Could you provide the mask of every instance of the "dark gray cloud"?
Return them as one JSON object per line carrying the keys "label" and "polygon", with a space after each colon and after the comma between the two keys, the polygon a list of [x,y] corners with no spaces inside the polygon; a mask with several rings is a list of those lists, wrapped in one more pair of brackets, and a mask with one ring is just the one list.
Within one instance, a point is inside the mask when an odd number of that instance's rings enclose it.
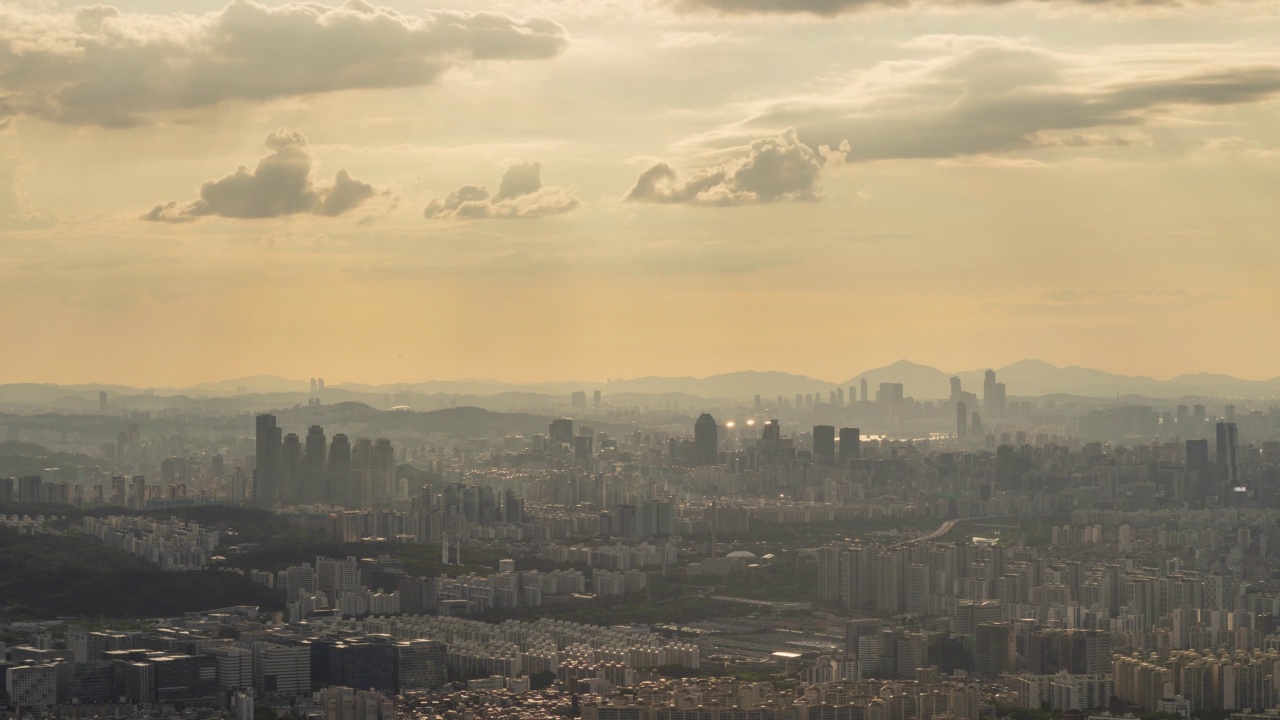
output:
{"label": "dark gray cloud", "polygon": [[838,142],[836,152],[824,146],[815,151],[800,141],[795,131],[788,128],[780,136],[754,140],[741,156],[720,164],[696,171],[683,181],[668,163],[658,163],[642,173],[626,196],[626,201],[673,204],[677,203],[726,206],[783,201],[812,201],[820,198],[819,179],[825,166],[842,161],[850,150],[847,142]]}
{"label": "dark gray cloud", "polygon": [[423,212],[426,219],[530,219],[566,213],[580,207],[581,201],[567,188],[556,186],[543,186],[540,177],[540,162],[513,164],[504,174],[497,194],[491,195],[485,187],[465,186],[441,199],[433,200]]}
{"label": "dark gray cloud", "polygon": [[1280,65],[1226,56],[1216,59],[1175,56],[1102,59],[1072,57],[996,39],[961,38],[945,53],[930,59],[889,63],[830,86],[825,92],[762,103],[744,120],[696,139],[702,146],[731,147],[765,133],[791,126],[810,144],[833,144],[849,139],[855,160],[942,158],[1014,152],[1044,146],[1119,146],[1141,144],[1133,134],[1191,109],[1255,103],[1280,95]]}
{"label": "dark gray cloud", "polygon": [[352,178],[346,170],[339,170],[332,186],[315,186],[311,176],[312,162],[305,139],[301,134],[282,129],[268,135],[265,145],[272,153],[261,160],[253,171],[242,165],[234,174],[204,183],[198,199],[188,203],[172,202],[154,207],[142,219],[163,222],[186,222],[207,216],[247,219],[271,218],[297,214],[337,216],[357,207],[378,193],[372,185]]}
{"label": "dark gray cloud", "polygon": [[447,69],[473,61],[550,58],[563,51],[567,41],[563,28],[542,18],[517,19],[501,13],[437,11],[408,16],[358,0],[334,7],[308,2],[270,8],[248,0],[235,0],[222,11],[201,16],[127,14],[110,7],[93,6],[71,12],[38,14],[13,7],[0,9],[0,117],[28,114],[66,123],[130,126],[145,122],[156,113],[204,107],[235,100],[252,101],[343,90],[419,86],[433,82]]}

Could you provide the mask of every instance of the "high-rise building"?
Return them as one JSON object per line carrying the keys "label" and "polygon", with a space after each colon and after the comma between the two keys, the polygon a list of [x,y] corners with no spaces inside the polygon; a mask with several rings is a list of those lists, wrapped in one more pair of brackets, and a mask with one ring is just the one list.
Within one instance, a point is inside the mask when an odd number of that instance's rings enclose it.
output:
{"label": "high-rise building", "polygon": [[813,460],[819,465],[834,466],[836,451],[836,439],[834,426],[826,425],[821,425],[813,427]]}
{"label": "high-rise building", "polygon": [[269,414],[261,414],[256,417],[256,449],[254,479],[254,498],[257,505],[269,507],[280,500],[281,483],[282,439],[281,429],[276,425],[276,416]]}
{"label": "high-rise building", "polygon": [[1202,501],[1211,491],[1215,478],[1213,478],[1213,466],[1210,460],[1208,440],[1203,439],[1190,439],[1185,442],[1186,467],[1187,473],[1191,476],[1192,494],[1195,499]]}
{"label": "high-rise building", "polygon": [[694,466],[711,466],[718,464],[718,427],[713,417],[707,413],[703,413],[696,420],[694,430]]}
{"label": "high-rise building", "polygon": [[289,504],[301,502],[300,492],[303,474],[303,467],[302,446],[299,436],[295,433],[290,433],[284,436],[281,454],[280,501]]}
{"label": "high-rise building", "polygon": [[902,426],[904,419],[904,386],[900,383],[881,383],[877,396],[877,404],[881,406],[885,421],[892,427],[897,428]]}
{"label": "high-rise building", "polygon": [[352,449],[347,436],[341,433],[334,435],[328,452],[327,479],[327,495],[329,503],[337,505],[348,505],[352,503],[351,488],[352,466]]}
{"label": "high-rise building", "polygon": [[575,391],[571,393],[571,405],[574,410],[586,410],[586,395],[585,391]]}
{"label": "high-rise building", "polygon": [[[1216,428],[1216,456],[1217,480],[1223,493],[1231,493],[1236,488],[1242,485],[1239,470],[1239,447],[1237,425],[1233,422],[1218,422]],[[1230,496],[1225,494],[1219,497],[1225,500]]]}
{"label": "high-rise building", "polygon": [[328,492],[328,484],[325,477],[327,459],[326,437],[322,426],[314,425],[309,428],[305,443],[302,484],[299,494],[303,502],[312,503],[325,503],[329,501]]}
{"label": "high-rise building", "polygon": [[856,459],[861,457],[860,448],[860,430],[857,428],[841,428],[839,431],[839,457],[842,459]]}
{"label": "high-rise building", "polygon": [[961,378],[952,376],[950,379],[950,400],[958,400],[962,395]]}
{"label": "high-rise building", "polygon": [[103,391],[99,393],[99,409],[101,413],[106,413],[108,406],[108,402],[107,393]]}
{"label": "high-rise building", "polygon": [[593,390],[593,409],[597,412],[601,411],[602,405],[602,392],[599,390]]}
{"label": "high-rise building", "polygon": [[549,439],[552,452],[557,454],[571,452],[573,447],[573,420],[569,418],[559,418],[549,423]]}
{"label": "high-rise building", "polygon": [[956,433],[958,439],[963,439],[967,436],[968,430],[968,410],[967,405],[963,402],[956,402]]}

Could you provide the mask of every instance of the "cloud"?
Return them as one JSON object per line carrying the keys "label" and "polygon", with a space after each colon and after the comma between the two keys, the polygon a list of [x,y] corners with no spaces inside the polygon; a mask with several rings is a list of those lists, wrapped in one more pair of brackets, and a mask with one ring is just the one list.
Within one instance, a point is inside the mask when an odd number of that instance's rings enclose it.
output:
{"label": "cloud", "polygon": [[741,156],[720,164],[697,171],[682,181],[674,169],[665,162],[654,165],[640,175],[624,199],[634,202],[728,206],[783,201],[814,201],[820,198],[818,183],[823,168],[841,163],[850,151],[848,143],[842,140],[836,144],[836,151],[824,145],[816,152],[801,142],[793,129],[786,129],[779,136],[754,140]]}
{"label": "cloud", "polygon": [[558,24],[543,18],[518,19],[501,13],[434,11],[417,17],[354,0],[335,8],[311,2],[268,7],[249,0],[235,0],[222,10],[205,15],[125,13],[107,6],[81,7],[74,12],[38,13],[16,7],[0,7],[0,120],[17,115],[32,115],[59,122],[120,127],[140,124],[161,113],[205,107],[229,101],[266,101],[277,98],[345,90],[420,86],[432,83],[450,68],[476,61],[552,58],[566,48],[566,34]]}
{"label": "cloud", "polygon": [[253,171],[243,166],[234,173],[217,180],[208,181],[201,187],[199,199],[183,204],[175,202],[156,206],[142,218],[149,221],[186,222],[207,216],[247,219],[271,218],[297,214],[311,214],[331,217],[340,215],[359,206],[378,192],[371,185],[352,178],[346,170],[339,170],[332,186],[322,187],[314,185],[311,176],[311,158],[307,150],[306,139],[300,134],[282,129],[268,134],[265,144],[272,153],[261,160]]}
{"label": "cloud", "polygon": [[[865,11],[922,6],[949,8],[1000,6],[1013,4],[1016,0],[934,0],[927,2],[916,0],[669,0],[676,8],[693,11],[708,11],[726,15],[811,15],[821,17],[831,17]],[[1112,8],[1176,8],[1195,3],[1199,0],[1034,0],[1040,4],[1060,4],[1102,9]]]}
{"label": "cloud", "polygon": [[485,187],[465,186],[449,194],[446,198],[433,200],[424,211],[424,217],[431,219],[529,219],[561,214],[572,211],[581,205],[581,201],[567,188],[556,186],[543,187],[540,177],[541,164],[536,162],[511,165],[504,174],[497,195],[491,195]]}
{"label": "cloud", "polygon": [[848,138],[856,150],[850,160],[870,160],[924,158],[939,159],[971,155],[994,155],[1051,146],[1118,147],[1148,143],[1140,129],[1216,108],[1260,102],[1280,95],[1280,58],[1275,54],[1248,55],[1225,48],[1117,50],[1110,54],[1077,57],[1000,38],[962,38],[950,43],[932,43],[923,58],[889,61],[829,82],[814,92],[767,100],[748,107],[743,120],[691,139],[695,147],[731,148],[760,135],[792,127],[807,143],[835,145]]}

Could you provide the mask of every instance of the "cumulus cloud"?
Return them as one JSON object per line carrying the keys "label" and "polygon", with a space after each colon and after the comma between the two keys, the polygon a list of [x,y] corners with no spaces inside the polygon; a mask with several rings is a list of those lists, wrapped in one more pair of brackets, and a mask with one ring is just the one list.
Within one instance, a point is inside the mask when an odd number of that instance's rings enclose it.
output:
{"label": "cumulus cloud", "polygon": [[1073,56],[998,38],[956,38],[952,43],[930,43],[923,58],[886,62],[836,80],[812,93],[765,100],[750,108],[743,120],[691,139],[695,146],[720,148],[736,146],[764,134],[792,127],[809,143],[835,145],[847,138],[856,149],[851,159],[858,161],[993,155],[1053,146],[1121,147],[1148,142],[1141,129],[1216,108],[1262,102],[1280,95],[1280,56],[1238,54],[1225,47],[1216,55],[1145,49],[1106,56]]}
{"label": "cumulus cloud", "polygon": [[205,15],[125,13],[107,6],[82,7],[73,12],[39,13],[17,7],[0,7],[0,119],[25,114],[65,123],[129,126],[142,123],[158,113],[204,107],[235,100],[252,101],[344,90],[428,85],[452,67],[478,60],[540,59],[555,56],[566,47],[566,34],[558,24],[543,18],[518,19],[501,13],[437,11],[411,16],[356,0],[335,8],[308,1],[268,7],[249,0],[235,0],[223,10]]}
{"label": "cumulus cloud", "polygon": [[297,214],[336,216],[358,207],[377,193],[372,185],[352,178],[346,170],[338,170],[333,185],[316,187],[311,176],[312,159],[307,149],[306,139],[300,134],[282,129],[268,134],[265,144],[272,153],[261,160],[253,171],[243,165],[234,173],[217,180],[208,181],[201,187],[199,199],[186,203],[173,202],[155,207],[142,218],[149,221],[186,222],[207,216],[247,219],[271,218]]}
{"label": "cumulus cloud", "polygon": [[497,194],[491,195],[485,186],[465,186],[443,198],[434,200],[425,208],[424,217],[431,219],[455,218],[460,219],[530,219],[566,213],[580,206],[581,202],[570,189],[558,186],[543,186],[540,178],[541,164],[535,162],[512,165],[504,174]]}
{"label": "cumulus cloud", "polygon": [[742,155],[720,164],[698,170],[686,179],[680,179],[676,171],[667,163],[658,163],[642,173],[626,196],[626,201],[671,204],[677,203],[726,206],[783,201],[814,201],[820,198],[819,179],[824,168],[843,162],[850,151],[848,141],[840,141],[834,150],[829,146],[822,146],[816,151],[801,142],[793,129],[786,129],[779,136],[754,140]]}

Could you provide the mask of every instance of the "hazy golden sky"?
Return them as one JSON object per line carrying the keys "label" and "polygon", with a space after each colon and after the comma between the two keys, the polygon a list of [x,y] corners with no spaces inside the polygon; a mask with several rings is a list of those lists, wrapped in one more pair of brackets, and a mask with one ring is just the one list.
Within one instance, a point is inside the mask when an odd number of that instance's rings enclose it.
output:
{"label": "hazy golden sky", "polygon": [[480,377],[526,381],[779,369],[835,381],[904,356],[949,370],[1001,365],[1025,357],[1159,377],[1204,370],[1254,378],[1277,377],[1280,245],[1280,2],[1064,0],[513,0],[506,2],[292,4],[191,0],[124,0],[111,8],[62,0],[9,0],[0,6],[0,328],[7,347],[0,382],[118,382],[162,387],[259,373],[373,382]]}

